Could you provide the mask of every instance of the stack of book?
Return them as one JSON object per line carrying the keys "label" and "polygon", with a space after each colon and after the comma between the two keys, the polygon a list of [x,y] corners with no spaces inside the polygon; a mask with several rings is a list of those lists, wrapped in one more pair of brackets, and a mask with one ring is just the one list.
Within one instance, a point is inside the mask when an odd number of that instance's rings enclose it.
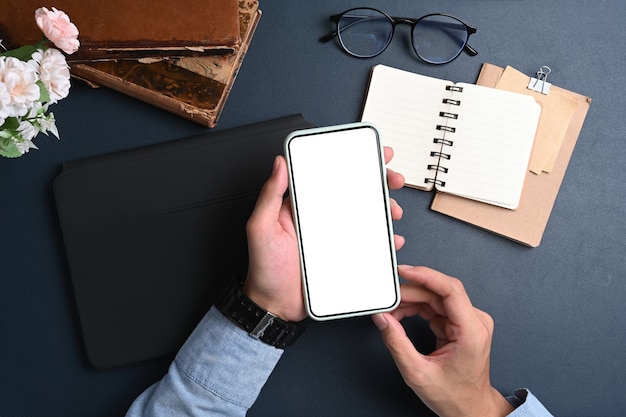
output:
{"label": "stack of book", "polygon": [[[184,0],[177,2],[154,0],[138,0],[131,2],[116,0],[95,3],[78,0],[57,0],[55,8],[66,12],[79,29],[81,46],[78,52],[67,57],[73,76],[86,82],[93,87],[105,86],[208,127],[215,126],[236,78],[261,15],[257,0]],[[39,0],[9,0],[9,12],[0,17],[0,29],[6,45],[20,45],[37,43],[42,37],[33,19],[34,11],[39,7]]]}

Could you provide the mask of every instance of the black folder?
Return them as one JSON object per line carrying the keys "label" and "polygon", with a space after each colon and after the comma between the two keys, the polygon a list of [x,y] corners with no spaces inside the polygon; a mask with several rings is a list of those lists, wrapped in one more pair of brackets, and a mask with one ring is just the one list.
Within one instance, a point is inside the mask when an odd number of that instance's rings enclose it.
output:
{"label": "black folder", "polygon": [[311,126],[302,116],[297,115],[103,156],[65,163],[53,185],[88,360],[97,368],[107,368],[174,354],[219,294],[224,284],[235,273],[245,273],[247,262],[245,224],[253,208],[259,191],[271,171],[273,158],[282,152],[282,143],[289,132]]}

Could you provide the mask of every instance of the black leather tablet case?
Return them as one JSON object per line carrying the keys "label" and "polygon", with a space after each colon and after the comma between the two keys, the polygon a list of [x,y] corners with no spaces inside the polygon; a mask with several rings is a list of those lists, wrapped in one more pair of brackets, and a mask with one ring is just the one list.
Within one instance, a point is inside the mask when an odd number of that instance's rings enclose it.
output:
{"label": "black leather tablet case", "polygon": [[274,156],[282,153],[283,140],[291,131],[312,126],[299,115],[284,118],[118,153],[66,163],[54,184],[54,191],[87,354],[91,363],[98,368],[114,367],[142,360],[174,354],[215,299],[224,283],[235,273],[245,273],[247,262],[245,226],[260,189],[270,173]]}

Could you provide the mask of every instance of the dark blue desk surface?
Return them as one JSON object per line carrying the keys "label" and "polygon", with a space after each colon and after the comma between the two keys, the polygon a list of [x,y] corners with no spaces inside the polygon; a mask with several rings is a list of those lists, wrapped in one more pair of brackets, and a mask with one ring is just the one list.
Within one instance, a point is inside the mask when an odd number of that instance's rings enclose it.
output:
{"label": "dark blue desk surface", "polygon": [[[475,305],[491,313],[496,321],[492,360],[493,385],[507,393],[521,386],[530,387],[557,416],[623,416],[626,411],[626,301],[626,183],[623,172],[626,150],[624,62],[626,7],[621,0],[604,1],[436,0],[380,2],[378,6],[395,15],[418,16],[431,12],[450,12],[479,27],[470,44],[480,52],[475,58],[464,55],[449,65],[437,67],[420,63],[406,48],[408,30],[400,26],[394,42],[384,54],[372,60],[357,60],[344,55],[334,43],[320,44],[317,39],[331,28],[326,16],[349,8],[376,2],[328,1],[307,2],[262,1],[262,20],[217,128],[221,129],[299,112],[319,126],[358,120],[370,66],[382,63],[453,81],[474,82],[482,62],[513,66],[530,75],[542,65],[552,66],[551,82],[594,98],[540,247],[532,250],[428,210],[432,194],[410,190],[395,191],[394,196],[404,207],[405,217],[396,227],[408,240],[399,257],[400,262],[428,265],[463,279]],[[102,372],[89,367],[82,344],[52,193],[52,182],[64,161],[171,140],[207,131],[202,127],[104,88],[95,91],[75,81],[70,97],[54,107],[62,140],[37,138],[39,149],[18,160],[0,160],[0,362],[0,416],[109,416],[122,414],[133,398],[165,372],[169,360],[156,360]],[[403,384],[368,318],[314,326],[283,358],[249,415],[262,415],[429,415]],[[418,343],[428,345],[427,329],[418,321],[408,323]]]}

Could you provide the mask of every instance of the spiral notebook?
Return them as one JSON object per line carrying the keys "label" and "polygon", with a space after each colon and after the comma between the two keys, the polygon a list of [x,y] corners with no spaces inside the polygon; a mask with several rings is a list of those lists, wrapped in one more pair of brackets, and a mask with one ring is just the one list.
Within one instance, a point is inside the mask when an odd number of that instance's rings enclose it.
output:
{"label": "spiral notebook", "polygon": [[373,123],[379,129],[384,144],[393,148],[396,154],[388,167],[405,175],[406,185],[418,189],[439,191],[514,210],[519,204],[541,110],[540,105],[530,96],[467,83],[456,83],[401,70],[382,65],[373,66],[361,120]]}
{"label": "spiral notebook", "polygon": [[[542,115],[538,130],[536,141],[540,144],[542,140],[555,141],[554,133],[560,130],[564,132],[563,137],[558,140],[559,145],[554,164],[550,164],[549,172],[537,174],[528,170],[519,207],[515,210],[509,210],[445,193],[436,193],[431,204],[431,210],[456,218],[517,242],[532,247],[540,246],[549,218],[592,101],[590,97],[552,85],[548,96],[526,89],[531,78],[513,70],[514,82],[509,82],[507,87],[534,97],[542,103]],[[499,88],[503,88],[502,81],[507,72],[512,70],[485,63],[482,67],[476,84]],[[574,112],[570,112],[570,101],[574,101]],[[538,147],[534,147],[533,158]],[[558,103],[550,105],[550,100]]]}

